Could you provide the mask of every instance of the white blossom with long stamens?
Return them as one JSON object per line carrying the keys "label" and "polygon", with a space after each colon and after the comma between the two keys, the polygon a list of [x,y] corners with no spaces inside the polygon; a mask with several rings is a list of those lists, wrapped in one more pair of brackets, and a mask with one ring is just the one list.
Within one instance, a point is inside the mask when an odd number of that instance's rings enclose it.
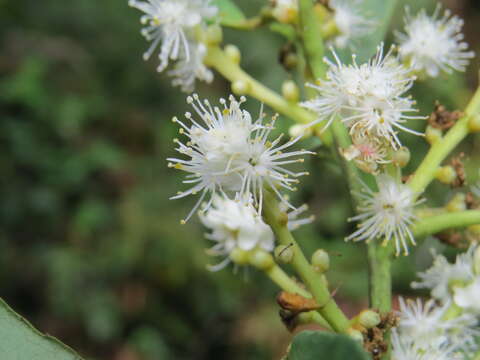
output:
{"label": "white blossom with long stamens", "polygon": [[222,269],[230,262],[229,254],[236,248],[246,251],[250,251],[256,249],[261,249],[270,252],[274,249],[274,236],[270,227],[266,225],[253,205],[251,197],[242,197],[237,195],[235,200],[217,195],[213,195],[212,205],[207,209],[198,213],[202,222],[212,232],[205,235],[206,238],[216,243],[213,247],[206,251],[208,254],[214,256],[223,256],[226,258],[218,264],[209,267],[210,270],[215,271]]}
{"label": "white blossom with long stamens", "polygon": [[410,63],[414,70],[420,72],[424,72],[431,77],[437,77],[441,71],[450,73],[454,70],[460,71],[464,71],[470,59],[474,57],[474,51],[467,51],[468,47],[467,43],[463,41],[464,37],[461,31],[463,24],[463,20],[456,16],[452,16],[450,11],[446,10],[443,16],[440,16],[441,5],[438,5],[435,10],[432,16],[428,16],[424,8],[415,16],[411,15],[408,7],[406,8],[405,25],[405,33],[396,32],[396,36],[400,45],[399,48],[399,53],[402,58]]}
{"label": "white blossom with long stamens", "polygon": [[334,37],[333,42],[334,45],[339,48],[346,48],[349,44],[353,48],[355,47],[352,42],[372,32],[375,28],[375,22],[363,15],[360,6],[361,1],[357,0],[329,0],[329,7],[333,9],[333,19],[338,30],[339,34]]}
{"label": "white blossom with long stamens", "polygon": [[[253,193],[253,198],[261,213],[265,187],[269,188],[278,195],[279,199],[293,208],[281,194],[280,189],[294,190],[293,185],[299,182],[298,177],[308,174],[304,172],[294,172],[285,168],[285,165],[303,162],[299,156],[313,153],[305,150],[285,151],[300,139],[299,137],[281,144],[282,135],[271,142],[267,139],[273,127],[275,119],[269,124],[263,125],[263,113],[253,122],[250,113],[239,108],[246,98],[241,98],[239,103],[232,95],[228,106],[226,100],[220,100],[224,108],[212,107],[208,101],[201,102],[196,94],[186,99],[194,110],[197,116],[187,113],[186,117],[193,125],[187,125],[176,118],[172,120],[180,125],[180,133],[189,138],[185,144],[176,138],[177,150],[189,159],[168,158],[169,166],[189,173],[183,183],[194,184],[191,188],[171,198],[176,199],[193,194],[201,193],[200,199],[184,221],[188,220],[209,192],[212,196],[216,193],[233,194],[238,192],[242,198]],[[207,210],[211,200],[207,205]]]}
{"label": "white blossom with long stamens", "polygon": [[354,63],[345,66],[332,49],[335,63],[325,60],[329,67],[325,80],[320,80],[318,85],[309,84],[320,94],[317,98],[301,103],[305,107],[317,113],[318,119],[312,125],[321,122],[326,121],[325,129],[338,117],[350,130],[351,134],[368,131],[369,135],[383,138],[389,141],[395,150],[402,145],[396,133],[400,130],[417,135],[423,135],[404,126],[405,122],[412,119],[424,119],[426,117],[406,115],[409,113],[418,111],[414,108],[415,102],[404,94],[412,87],[415,78],[410,75],[409,70],[399,63],[392,53],[393,46],[385,56],[382,43],[377,49],[376,55],[368,62],[361,65],[357,64],[355,54],[352,58]]}
{"label": "white blossom with long stamens", "polygon": [[175,77],[173,84],[181,86],[183,91],[189,92],[193,90],[194,80],[198,79],[210,82],[213,76],[211,72],[204,66],[203,59],[206,50],[204,45],[196,41],[195,28],[206,25],[206,20],[211,19],[218,11],[217,7],[212,5],[210,0],[129,0],[129,5],[145,12],[140,21],[145,25],[141,33],[151,44],[143,56],[145,60],[149,59],[158,47],[160,48],[159,55],[160,64],[157,69],[161,73],[169,64],[170,60],[177,61],[175,69],[171,71],[170,75]]}
{"label": "white blossom with long stamens", "polygon": [[385,245],[390,241],[394,241],[396,249],[396,255],[398,256],[403,248],[404,255],[408,255],[408,243],[416,245],[414,237],[410,227],[415,219],[414,208],[420,201],[415,201],[415,195],[407,185],[395,181],[392,177],[385,175],[377,176],[378,192],[374,192],[363,183],[363,192],[357,194],[362,200],[362,204],[358,207],[359,215],[350,218],[349,221],[359,221],[358,229],[345,239],[347,240],[360,241],[364,240],[369,241],[378,238],[382,238]]}

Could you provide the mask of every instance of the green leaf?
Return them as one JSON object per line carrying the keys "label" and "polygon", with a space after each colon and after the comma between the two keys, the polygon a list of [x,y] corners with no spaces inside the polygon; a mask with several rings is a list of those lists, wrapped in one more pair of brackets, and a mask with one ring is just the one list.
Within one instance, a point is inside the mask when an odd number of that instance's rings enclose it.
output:
{"label": "green leaf", "polygon": [[292,343],[288,354],[285,360],[316,360],[326,358],[329,360],[370,360],[369,355],[362,349],[360,345],[351,338],[345,335],[341,335],[317,331],[303,331],[295,336]]}
{"label": "green leaf", "polygon": [[0,299],[0,352],[2,360],[22,360],[26,359],[39,360],[82,360],[80,356],[67,346],[50,336],[42,334],[37,330],[26,320],[12,310],[4,301]]}
{"label": "green leaf", "polygon": [[245,21],[247,19],[243,13],[232,0],[213,0],[212,3],[218,7],[219,11],[220,23],[226,26],[234,26],[241,22]]}

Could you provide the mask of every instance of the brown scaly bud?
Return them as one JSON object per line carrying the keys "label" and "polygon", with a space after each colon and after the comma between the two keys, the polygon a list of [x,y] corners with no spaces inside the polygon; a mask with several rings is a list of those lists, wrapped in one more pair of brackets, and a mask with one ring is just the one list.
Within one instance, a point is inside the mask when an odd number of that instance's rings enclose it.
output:
{"label": "brown scaly bud", "polygon": [[434,110],[430,116],[428,120],[429,125],[435,128],[441,129],[442,130],[446,130],[452,127],[456,122],[460,118],[465,114],[460,111],[456,110],[451,112],[447,110],[445,106],[436,101]]}
{"label": "brown scaly bud", "polygon": [[464,153],[460,153],[459,156],[452,158],[450,163],[454,170],[455,170],[456,176],[455,180],[451,183],[451,187],[453,188],[460,187],[464,185],[466,181],[466,177],[464,165],[462,161],[462,159],[465,155]]}

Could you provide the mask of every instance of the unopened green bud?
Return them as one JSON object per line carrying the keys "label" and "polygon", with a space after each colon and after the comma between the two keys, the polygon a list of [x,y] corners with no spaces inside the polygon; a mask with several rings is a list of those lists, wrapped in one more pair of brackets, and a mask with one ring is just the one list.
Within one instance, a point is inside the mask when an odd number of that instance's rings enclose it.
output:
{"label": "unopened green bud", "polygon": [[291,102],[298,102],[300,95],[299,89],[295,82],[291,80],[286,80],[282,85],[282,94],[285,99]]}
{"label": "unopened green bud", "polygon": [[359,330],[352,328],[348,328],[347,331],[348,336],[349,336],[353,339],[361,344],[363,344],[364,339],[363,338],[363,334]]}
{"label": "unopened green bud", "polygon": [[270,253],[266,251],[261,249],[256,249],[258,250],[254,250],[250,255],[250,259],[249,257],[250,264],[261,270],[267,270],[274,266],[275,263],[273,258],[271,254]]}
{"label": "unopened green bud", "polygon": [[449,202],[445,207],[448,212],[454,212],[465,211],[467,207],[466,204],[466,195],[462,193],[457,193]]}
{"label": "unopened green bud", "polygon": [[468,121],[468,125],[470,132],[480,132],[480,115],[478,114],[474,115],[472,115]]}
{"label": "unopened green bud", "polygon": [[250,89],[250,85],[248,82],[241,80],[237,80],[232,83],[232,91],[237,95],[246,95]]}
{"label": "unopened green bud", "polygon": [[321,249],[317,249],[313,254],[311,259],[311,263],[315,271],[321,273],[327,272],[330,266],[330,259],[328,254],[325,250]]}
{"label": "unopened green bud", "polygon": [[230,45],[225,46],[224,50],[226,55],[230,60],[236,64],[239,64],[241,60],[241,54],[239,48],[234,45],[228,44]]}
{"label": "unopened green bud", "polygon": [[275,259],[280,262],[286,264],[291,263],[291,260],[292,262],[294,256],[294,252],[291,245],[279,245],[275,248],[274,253]]}
{"label": "unopened green bud", "polygon": [[399,150],[394,152],[392,156],[392,160],[394,164],[395,165],[402,168],[406,166],[409,163],[411,156],[409,149],[406,147],[401,147]]}
{"label": "unopened green bud", "polygon": [[443,136],[443,132],[440,129],[432,127],[433,126],[427,126],[425,133],[426,140],[432,145],[441,140]]}
{"label": "unopened green bud", "polygon": [[360,324],[361,325],[368,329],[375,327],[380,324],[381,320],[381,319],[380,315],[376,312],[372,310],[365,310],[360,313],[358,320]]}
{"label": "unopened green bud", "polygon": [[230,258],[235,264],[242,265],[248,264],[249,260],[249,252],[239,248],[235,248],[230,252],[229,256]]}
{"label": "unopened green bud", "polygon": [[455,169],[451,166],[447,165],[449,166],[445,166],[438,168],[435,174],[436,179],[445,184],[450,184],[456,179],[457,175]]}
{"label": "unopened green bud", "polygon": [[296,138],[299,136],[301,136],[305,138],[311,136],[312,134],[312,127],[307,127],[303,125],[297,124],[292,126],[289,129],[289,134],[292,138]]}
{"label": "unopened green bud", "polygon": [[477,247],[474,253],[474,270],[477,275],[480,275],[480,246],[477,246]]}
{"label": "unopened green bud", "polygon": [[209,26],[208,27],[205,34],[208,45],[212,45],[213,46],[217,45],[221,43],[223,39],[223,32],[221,26],[217,25],[218,24],[214,24]]}

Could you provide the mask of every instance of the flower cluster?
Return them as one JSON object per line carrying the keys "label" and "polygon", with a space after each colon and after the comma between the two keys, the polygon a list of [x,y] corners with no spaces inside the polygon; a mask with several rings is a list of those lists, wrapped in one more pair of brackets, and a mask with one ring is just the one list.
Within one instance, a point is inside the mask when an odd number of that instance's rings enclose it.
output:
{"label": "flower cluster", "polygon": [[206,46],[200,41],[198,34],[206,25],[206,21],[216,15],[218,9],[210,4],[210,0],[129,0],[129,5],[145,12],[140,21],[145,25],[141,33],[151,44],[149,48],[144,54],[144,59],[148,60],[159,46],[159,57],[160,63],[157,69],[160,73],[167,68],[171,60],[175,62],[175,68],[168,74],[174,78],[172,82],[174,86],[180,86],[183,91],[188,92],[193,91],[195,79],[211,82],[213,78],[213,73],[204,66],[203,59],[206,54]]}
{"label": "flower cluster", "polygon": [[440,17],[440,5],[438,5],[430,18],[423,8],[416,16],[412,16],[408,8],[406,9],[405,26],[405,33],[396,32],[396,36],[399,43],[399,53],[402,59],[409,64],[416,72],[423,73],[431,77],[437,77],[441,70],[450,74],[453,70],[464,71],[470,60],[475,54],[471,51],[467,51],[468,47],[467,43],[463,41],[463,35],[460,30],[463,26],[463,20],[456,16],[452,16],[449,10],[445,11],[443,16]]}
{"label": "flower cluster", "polygon": [[480,333],[476,328],[478,324],[476,317],[469,314],[462,314],[454,317],[448,316],[451,302],[438,307],[432,299],[424,303],[420,298],[415,301],[400,299],[399,324],[392,332],[392,359],[397,360],[408,360],[413,359],[432,360],[457,358],[458,355],[476,349],[475,339]]}
{"label": "flower cluster", "polygon": [[478,301],[480,297],[480,247],[472,245],[467,252],[457,256],[455,263],[449,263],[447,259],[442,255],[438,255],[434,253],[434,259],[432,267],[418,274],[420,281],[411,283],[413,288],[426,288],[431,290],[431,296],[442,304],[447,303],[453,303],[464,311],[480,316],[480,305]]}
{"label": "flower cluster", "polygon": [[206,252],[214,256],[227,256],[224,260],[218,264],[210,267],[210,270],[215,271],[219,270],[226,266],[231,260],[229,256],[236,250],[243,251],[251,251],[258,248],[270,252],[274,249],[274,236],[270,227],[265,224],[252,203],[251,198],[236,199],[232,200],[228,198],[215,195],[212,199],[212,206],[204,212],[200,212],[200,218],[202,222],[207,228],[211,229],[211,233],[206,234],[207,239],[214,241],[216,244]]}
{"label": "flower cluster", "polygon": [[385,245],[391,240],[395,241],[396,255],[398,256],[403,248],[405,255],[408,255],[408,241],[415,245],[415,239],[409,227],[415,219],[414,208],[420,201],[415,201],[415,195],[407,185],[398,182],[390,176],[384,175],[379,175],[377,179],[378,188],[378,192],[374,192],[367,186],[363,184],[363,192],[357,194],[362,200],[362,205],[358,208],[359,214],[348,221],[360,221],[356,231],[346,238],[347,242],[349,240],[359,241],[363,240],[370,241],[376,238],[382,238]]}
{"label": "flower cluster", "polygon": [[[304,206],[296,210],[281,193],[279,189],[295,190],[294,185],[299,182],[298,177],[308,174],[304,172],[294,172],[286,168],[285,165],[303,162],[299,156],[313,153],[305,150],[285,151],[298,141],[298,137],[281,144],[282,134],[270,142],[269,135],[274,128],[275,118],[268,124],[264,124],[264,113],[254,120],[248,111],[240,109],[246,99],[242,97],[238,102],[232,95],[228,101],[221,99],[222,108],[210,104],[207,100],[201,101],[196,93],[186,99],[194,110],[195,115],[186,112],[185,116],[190,124],[185,123],[176,118],[172,120],[180,126],[180,133],[187,137],[187,142],[183,143],[178,139],[173,140],[179,146],[175,149],[187,159],[169,158],[169,166],[189,173],[183,183],[192,184],[189,189],[176,195],[172,199],[182,198],[186,196],[201,193],[198,201],[184,221],[187,221],[200,206],[206,197],[210,195],[210,200],[203,205],[202,212],[206,213],[203,222],[211,228],[215,223],[211,218],[223,212],[231,215],[235,211],[250,214],[250,218],[261,216],[265,188],[274,192],[285,207],[293,209],[289,214],[292,227],[310,222],[312,219],[297,219],[298,215],[305,210]],[[223,240],[221,250],[226,251],[231,250],[232,241]],[[225,227],[229,227],[225,216],[218,219]],[[215,238],[219,242],[219,234],[225,235],[225,232],[214,232]],[[252,212],[255,206],[258,214],[254,216]],[[237,198],[236,203],[228,198]],[[216,210],[209,210],[213,204]],[[248,222],[238,218],[244,224]],[[262,229],[256,229],[260,233]],[[241,241],[237,245],[241,247]],[[251,223],[257,225],[262,223]]]}
{"label": "flower cluster", "polygon": [[[422,135],[402,125],[409,119],[421,119],[425,117],[406,115],[417,111],[414,107],[415,102],[405,94],[413,84],[414,78],[409,74],[409,70],[399,63],[393,55],[393,48],[384,55],[383,44],[377,48],[376,56],[371,60],[361,65],[357,64],[355,55],[351,65],[344,65],[333,51],[336,63],[325,60],[329,67],[325,81],[320,81],[318,85],[309,85],[320,93],[317,98],[303,103],[303,106],[316,112],[318,116],[317,122],[326,121],[325,129],[338,117],[348,127],[353,138],[360,139],[365,137],[381,139],[376,145],[381,146],[384,142],[391,145],[392,149],[397,149],[402,145],[397,135],[397,130],[401,130],[417,135]],[[381,155],[378,160],[383,160]]]}

